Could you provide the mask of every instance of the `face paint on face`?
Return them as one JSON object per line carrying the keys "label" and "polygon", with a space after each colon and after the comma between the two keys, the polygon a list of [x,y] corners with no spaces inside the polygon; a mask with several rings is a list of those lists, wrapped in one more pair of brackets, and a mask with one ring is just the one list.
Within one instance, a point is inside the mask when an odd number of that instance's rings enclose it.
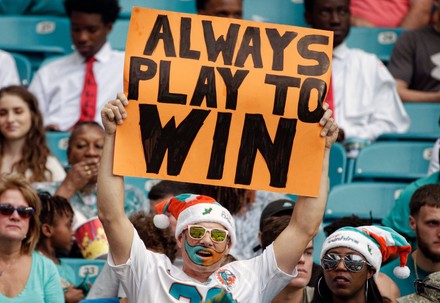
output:
{"label": "face paint on face", "polygon": [[224,251],[226,250],[226,245],[223,251],[218,252],[212,248],[205,247],[200,245],[192,246],[188,243],[186,236],[184,241],[185,245],[185,250],[190,260],[194,263],[201,266],[210,266],[220,261],[224,255]]}

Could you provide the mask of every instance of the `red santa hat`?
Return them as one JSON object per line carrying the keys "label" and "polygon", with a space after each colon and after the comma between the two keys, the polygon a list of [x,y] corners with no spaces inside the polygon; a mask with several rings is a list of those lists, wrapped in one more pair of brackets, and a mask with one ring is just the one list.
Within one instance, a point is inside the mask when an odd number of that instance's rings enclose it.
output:
{"label": "red santa hat", "polygon": [[182,194],[158,203],[155,207],[158,214],[154,216],[153,221],[156,227],[163,229],[169,227],[169,219],[166,214],[167,212],[174,216],[177,220],[176,230],[175,235],[176,239],[188,226],[188,225],[206,222],[218,223],[222,225],[228,230],[231,241],[231,245],[236,242],[236,236],[234,219],[228,210],[222,206],[214,199],[207,196],[191,194]]}

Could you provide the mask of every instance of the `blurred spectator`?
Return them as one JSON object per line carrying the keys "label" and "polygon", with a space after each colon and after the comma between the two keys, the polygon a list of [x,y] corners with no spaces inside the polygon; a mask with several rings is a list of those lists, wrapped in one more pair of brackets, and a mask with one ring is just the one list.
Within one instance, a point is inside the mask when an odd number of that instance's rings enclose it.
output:
{"label": "blurred spectator", "polygon": [[[440,102],[440,19],[435,24],[424,27],[420,29],[404,32],[398,39],[394,46],[388,68],[396,80],[397,84],[397,88],[402,101],[407,102]],[[436,6],[440,6],[440,0],[435,0]]]}
{"label": "blurred spectator", "polygon": [[409,270],[406,266],[406,259],[411,248],[404,238],[390,228],[374,226],[364,226],[360,227],[344,227],[336,231],[325,239],[321,252],[321,265],[324,269],[323,274],[315,287],[315,291],[313,299],[313,303],[328,302],[346,302],[369,303],[377,303],[384,302],[382,295],[379,291],[376,281],[378,277],[380,268],[390,255],[397,253],[400,257],[400,261],[399,265],[396,269],[396,274],[403,278],[408,275]]}
{"label": "blurred spectator", "polygon": [[409,295],[398,299],[398,303],[420,303],[439,302],[440,294],[440,272],[435,272],[428,275],[426,279],[421,280],[417,280],[414,284],[414,289],[415,293]]}
{"label": "blurred spectator", "polygon": [[66,174],[64,169],[56,157],[52,156],[46,142],[46,138],[45,131],[43,127],[43,118],[38,108],[38,104],[36,98],[26,89],[20,86],[9,86],[0,89],[0,165],[2,174],[13,173],[17,173],[23,175],[31,182],[41,182],[46,181],[50,182],[63,180]]}
{"label": "blurred spectator", "polygon": [[381,223],[384,225],[392,228],[404,236],[414,246],[416,238],[416,234],[415,230],[411,227],[409,222],[410,212],[410,207],[409,207],[411,199],[416,190],[425,185],[430,184],[440,184],[440,172],[438,171],[432,174],[427,177],[417,180],[410,184],[401,192],[392,209],[386,216]]}
{"label": "blurred spectator", "polygon": [[[173,234],[168,230],[159,229],[154,226],[153,219],[154,215],[142,211],[134,213],[129,218],[147,248],[155,252],[165,254],[173,263],[176,256],[176,241]],[[114,271],[113,272],[106,263],[103,269],[95,281],[86,299],[111,298],[117,297],[122,298],[126,297],[125,293],[122,288]]]}
{"label": "blurred spectator", "polygon": [[313,28],[333,31],[334,35],[333,48],[332,79],[326,101],[334,108],[334,117],[340,127],[340,136],[339,141],[346,139],[358,138],[369,141],[373,141],[380,135],[384,133],[402,133],[408,130],[410,124],[410,120],[397,93],[395,81],[387,69],[376,56],[357,49],[349,49],[344,42],[350,30],[350,0],[305,0],[305,19]]}
{"label": "blurred spectator", "polygon": [[399,27],[407,29],[417,29],[430,23],[432,11],[433,0],[389,0],[385,1],[377,0],[351,0],[350,7],[352,16],[351,17],[351,23],[353,26],[376,27]]}
{"label": "blurred spectator", "polygon": [[[313,241],[310,241],[307,246],[297,265],[298,274],[272,301],[272,303],[282,303],[286,302],[295,303],[306,303],[311,302],[313,295],[313,288],[306,286],[308,285],[312,275],[313,263]],[[272,208],[271,212],[275,211],[274,205],[279,206],[279,212],[273,213],[273,216],[268,213],[262,221],[262,225],[260,233],[261,242],[261,246],[263,250],[272,243],[287,226],[289,223],[291,215],[293,211],[293,204],[289,201],[283,202],[279,200],[279,202],[275,201],[269,204],[265,209]],[[290,208],[290,215],[281,215],[281,213],[285,212]]]}
{"label": "blurred spectator", "polygon": [[430,273],[440,271],[440,184],[429,184],[421,187],[414,192],[409,206],[410,212],[409,220],[411,229],[415,231],[417,243],[417,247],[412,253],[408,255],[407,265],[411,267],[411,273],[408,279],[396,279],[393,275],[393,269],[399,261],[397,260],[392,261],[383,267],[381,271],[393,279],[398,286],[403,297],[414,292],[414,281],[417,280],[425,279]]}
{"label": "blurred spectator", "polygon": [[1,287],[0,302],[64,303],[64,298],[59,275],[54,263],[49,259],[34,251],[40,232],[40,223],[39,216],[41,208],[41,204],[37,194],[30,185],[21,175],[0,176],[0,223],[0,283]]}
{"label": "blurred spectator", "polygon": [[71,250],[73,242],[73,233],[72,226],[74,213],[72,207],[66,199],[58,196],[53,196],[46,192],[39,192],[39,196],[42,206],[39,218],[40,218],[41,228],[40,236],[36,250],[46,257],[52,260],[56,265],[59,274],[61,278],[61,284],[64,291],[65,303],[76,303],[85,298],[82,289],[75,289],[75,274],[72,268],[67,264],[62,263],[58,256],[59,251],[68,252]]}
{"label": "blurred spectator", "polygon": [[6,0],[0,0],[0,15],[56,15],[60,16],[65,15],[65,11],[63,5],[63,0]]}
{"label": "blurred spectator", "polygon": [[197,12],[201,15],[205,15],[212,16],[233,18],[238,19],[242,19],[243,13],[243,0],[196,0]]}
{"label": "blurred spectator", "polygon": [[15,60],[12,55],[5,51],[1,50],[0,51],[0,64],[1,68],[0,73],[0,88],[11,85],[20,85],[20,80]]}
{"label": "blurred spectator", "polygon": [[41,67],[34,77],[29,87],[30,91],[36,95],[39,102],[40,109],[43,114],[45,129],[66,131],[71,129],[77,122],[94,120],[101,123],[100,110],[108,100],[112,99],[118,92],[123,90],[123,75],[124,53],[112,49],[107,39],[112,29],[113,24],[117,18],[120,10],[117,0],[65,0],[65,7],[71,23],[71,35],[75,48],[75,52],[69,55],[53,61]]}
{"label": "blurred spectator", "polygon": [[440,138],[439,138],[434,145],[432,152],[430,161],[428,169],[428,175],[429,175],[440,170],[439,166],[440,150]]}
{"label": "blurred spectator", "polygon": [[[53,194],[61,196],[69,200],[75,212],[75,216],[73,228],[75,230],[88,219],[98,215],[97,206],[97,190],[96,188],[98,169],[101,157],[104,140],[104,130],[97,122],[83,122],[76,125],[73,129],[68,143],[67,154],[70,167],[65,178],[62,182],[35,184],[35,188],[47,191]],[[143,191],[130,185],[125,184],[125,210],[128,215],[135,211],[144,210],[149,213],[149,205]]]}

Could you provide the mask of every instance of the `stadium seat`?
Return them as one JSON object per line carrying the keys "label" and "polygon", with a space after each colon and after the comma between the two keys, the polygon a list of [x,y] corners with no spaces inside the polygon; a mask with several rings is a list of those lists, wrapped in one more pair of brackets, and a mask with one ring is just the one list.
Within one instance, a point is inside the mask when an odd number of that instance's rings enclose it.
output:
{"label": "stadium seat", "polygon": [[351,27],[349,35],[345,41],[349,47],[354,48],[358,48],[370,53],[376,54],[379,59],[385,63],[389,62],[393,46],[404,29],[400,28],[390,28],[368,27]]}
{"label": "stadium seat", "polygon": [[271,23],[291,25],[303,27],[307,27],[304,17],[304,5],[303,0],[281,0],[268,2],[267,0],[254,0],[250,1],[243,1],[243,5],[244,19]]}
{"label": "stadium seat", "polygon": [[15,53],[11,53],[11,54],[15,60],[15,61],[18,71],[21,85],[27,87],[30,83],[32,76],[32,68],[30,60],[25,56]]}
{"label": "stadium seat", "polygon": [[401,190],[405,188],[408,184],[403,182],[358,182],[356,183],[351,183],[335,186],[329,194],[327,205],[323,221],[327,224],[337,219],[347,216],[356,215],[362,218],[372,218],[374,223],[379,223],[385,215],[389,213],[399,195]]}
{"label": "stadium seat", "polygon": [[107,260],[96,259],[98,260],[93,260],[78,258],[61,258],[61,262],[70,266],[74,270],[76,277],[75,285],[80,284],[87,276],[87,280],[93,284],[99,274],[104,266]]}
{"label": "stadium seat", "polygon": [[355,166],[353,174],[353,182],[366,180],[373,181],[395,181],[410,182],[426,176],[433,146],[432,142],[389,141],[388,141],[375,142],[361,150],[355,162]]}
{"label": "stadium seat", "polygon": [[37,70],[42,60],[53,55],[60,55],[72,52],[70,33],[70,26],[68,18],[47,16],[26,16],[18,15],[16,16],[0,16],[0,28],[4,29],[0,41],[0,48],[8,51],[22,54],[26,56],[30,59],[33,70]]}
{"label": "stadium seat", "polygon": [[118,19],[114,24],[111,32],[108,37],[108,41],[109,41],[113,49],[119,50],[121,51],[125,51],[126,45],[127,36],[129,27],[130,20],[122,19]]}
{"label": "stadium seat", "polygon": [[411,126],[407,133],[399,134],[385,134],[379,137],[378,140],[409,140],[434,141],[440,137],[440,103],[427,103],[415,102],[413,103],[404,103],[404,106],[411,120]]}
{"label": "stadium seat", "polygon": [[129,19],[131,15],[132,8],[135,6],[140,7],[145,7],[163,10],[165,10],[186,13],[196,13],[196,7],[195,0],[165,0],[167,1],[161,0],[120,0],[119,3],[121,7],[121,12],[118,18],[125,19]]}
{"label": "stadium seat", "polygon": [[330,156],[329,175],[330,189],[337,185],[343,184],[345,181],[346,170],[347,164],[347,157],[345,149],[343,145],[339,143],[334,143],[331,149]]}
{"label": "stadium seat", "polygon": [[60,162],[63,166],[65,168],[67,168],[69,164],[68,165],[67,156],[67,151],[68,141],[70,136],[70,132],[61,132],[49,131],[51,132],[46,132],[46,141],[51,152]]}

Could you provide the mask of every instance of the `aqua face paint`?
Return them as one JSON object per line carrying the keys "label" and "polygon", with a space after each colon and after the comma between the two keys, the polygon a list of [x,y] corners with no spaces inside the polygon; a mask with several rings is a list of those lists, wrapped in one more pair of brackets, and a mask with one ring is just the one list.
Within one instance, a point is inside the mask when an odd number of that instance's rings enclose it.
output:
{"label": "aqua face paint", "polygon": [[[185,237],[185,250],[188,256],[192,262],[198,265],[203,266],[209,266],[214,264],[221,260],[224,254],[223,254],[226,248],[226,245],[222,252],[217,251],[212,248],[205,247],[200,245],[192,246],[188,243],[186,236]],[[209,252],[210,254],[209,256],[203,257],[197,253],[201,251]]]}

